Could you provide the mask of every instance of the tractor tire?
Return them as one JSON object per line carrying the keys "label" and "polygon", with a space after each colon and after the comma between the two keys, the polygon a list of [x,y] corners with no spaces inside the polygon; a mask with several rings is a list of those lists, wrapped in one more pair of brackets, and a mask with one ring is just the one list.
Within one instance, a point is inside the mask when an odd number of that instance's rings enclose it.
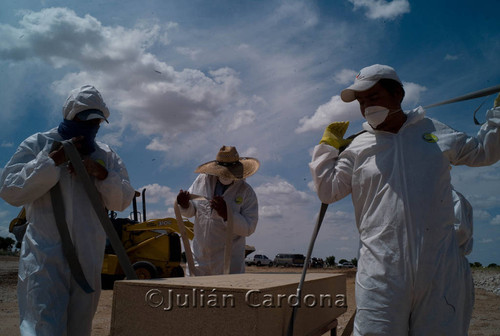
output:
{"label": "tractor tire", "polygon": [[173,268],[171,272],[170,277],[184,277],[184,271],[182,267],[181,266],[177,266]]}
{"label": "tractor tire", "polygon": [[139,280],[157,278],[158,276],[156,269],[156,268],[152,263],[145,261],[140,261],[133,264],[133,267],[136,273]]}

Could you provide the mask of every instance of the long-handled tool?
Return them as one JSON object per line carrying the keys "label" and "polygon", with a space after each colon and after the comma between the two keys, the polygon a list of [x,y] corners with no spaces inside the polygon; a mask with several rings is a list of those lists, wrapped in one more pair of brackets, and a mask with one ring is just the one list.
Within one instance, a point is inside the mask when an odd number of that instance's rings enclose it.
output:
{"label": "long-handled tool", "polygon": [[477,91],[472,92],[458,97],[425,106],[423,108],[428,109],[434,107],[452,103],[468,100],[486,96],[499,92],[500,92],[500,84],[494,86]]}
{"label": "long-handled tool", "polygon": [[[197,274],[196,269],[194,264],[194,260],[186,229],[184,223],[181,213],[180,207],[175,199],[174,206],[174,211],[178,227],[181,235],[181,239],[183,243],[186,256],[187,263],[190,274],[190,276],[196,276]],[[189,194],[190,200],[208,200],[203,196],[193,194]]]}
{"label": "long-handled tool", "polygon": [[[304,283],[309,261],[311,257],[313,248],[320,228],[327,210],[329,204],[322,203],[320,209],[316,224],[309,245],[307,252],[306,258],[304,263],[301,278],[297,290],[297,297],[300,303],[302,288]],[[291,317],[287,333],[287,336],[293,336],[294,323],[297,311],[297,304],[293,308]]]}

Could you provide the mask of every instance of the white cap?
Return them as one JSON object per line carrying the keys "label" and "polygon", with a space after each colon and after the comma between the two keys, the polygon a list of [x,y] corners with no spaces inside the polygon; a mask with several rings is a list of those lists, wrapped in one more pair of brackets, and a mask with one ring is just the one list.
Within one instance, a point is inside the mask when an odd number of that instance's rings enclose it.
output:
{"label": "white cap", "polygon": [[69,120],[73,120],[76,115],[81,112],[88,110],[98,110],[102,112],[102,116],[106,121],[110,114],[108,108],[104,102],[102,97],[98,90],[94,87],[90,85],[85,85],[78,89],[72,90],[64,105],[62,110],[63,118]]}
{"label": "white cap", "polygon": [[77,115],[78,119],[83,121],[87,121],[95,119],[102,119],[109,123],[109,122],[102,111],[101,110],[93,109],[89,109],[78,113]]}
{"label": "white cap", "polygon": [[384,79],[390,79],[396,81],[402,85],[402,83],[398,76],[396,72],[392,67],[384,65],[376,64],[364,68],[358,73],[355,79],[353,84],[341,92],[341,99],[345,102],[351,102],[355,100],[355,93],[365,91],[373,87],[379,80]]}

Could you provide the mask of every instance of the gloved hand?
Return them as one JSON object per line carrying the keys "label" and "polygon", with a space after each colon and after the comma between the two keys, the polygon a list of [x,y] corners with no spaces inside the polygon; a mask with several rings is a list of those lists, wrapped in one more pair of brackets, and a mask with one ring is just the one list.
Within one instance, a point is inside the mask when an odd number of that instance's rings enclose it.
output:
{"label": "gloved hand", "polygon": [[181,189],[177,197],[177,204],[179,205],[183,208],[187,208],[189,207],[190,195],[188,191],[184,191]]}
{"label": "gloved hand", "polygon": [[500,105],[500,93],[499,93],[496,98],[494,102],[493,108],[499,107]]}
{"label": "gloved hand", "polygon": [[225,200],[220,196],[217,196],[212,199],[210,204],[212,208],[216,210],[220,217],[221,216],[226,222],[227,220],[227,208]]}
{"label": "gloved hand", "polygon": [[88,174],[91,176],[93,176],[99,180],[104,180],[108,176],[108,172],[106,168],[101,164],[100,163],[89,158],[84,158],[83,162]]}
{"label": "gloved hand", "polygon": [[348,146],[352,141],[351,139],[345,139],[343,138],[347,129],[349,125],[348,121],[344,122],[334,122],[327,126],[321,139],[320,144],[325,143],[330,145],[337,149]]}
{"label": "gloved hand", "polygon": [[58,166],[68,161],[66,157],[64,149],[61,143],[57,142],[54,142],[51,149],[49,153],[49,157],[53,160],[56,166]]}

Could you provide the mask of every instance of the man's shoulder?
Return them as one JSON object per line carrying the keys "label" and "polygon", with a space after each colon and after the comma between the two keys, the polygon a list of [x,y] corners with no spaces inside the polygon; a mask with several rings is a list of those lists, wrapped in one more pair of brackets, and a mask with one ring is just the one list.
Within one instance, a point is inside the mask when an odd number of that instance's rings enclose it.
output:
{"label": "man's shoulder", "polygon": [[96,143],[98,146],[98,147],[107,152],[114,152],[110,146],[102,142],[98,141],[96,141]]}
{"label": "man's shoulder", "polygon": [[21,144],[22,145],[30,147],[33,145],[41,145],[43,146],[46,142],[56,140],[60,140],[60,137],[57,131],[57,127],[47,131],[34,133],[26,138]]}
{"label": "man's shoulder", "polygon": [[434,118],[428,117],[424,117],[421,121],[422,124],[432,125],[432,126],[435,130],[436,131],[445,130],[449,130],[452,128],[451,127],[444,123]]}
{"label": "man's shoulder", "polygon": [[350,152],[358,153],[364,149],[368,146],[372,145],[376,142],[375,138],[376,138],[375,134],[367,131],[363,132],[359,132],[348,147],[342,152],[346,152],[344,155],[348,154]]}
{"label": "man's shoulder", "polygon": [[248,192],[255,194],[255,192],[252,187],[246,180],[247,179],[236,180],[235,182],[240,189],[243,189]]}
{"label": "man's shoulder", "polygon": [[27,139],[31,138],[44,137],[53,138],[57,136],[58,136],[57,128],[53,128],[48,130],[34,133],[27,138]]}

